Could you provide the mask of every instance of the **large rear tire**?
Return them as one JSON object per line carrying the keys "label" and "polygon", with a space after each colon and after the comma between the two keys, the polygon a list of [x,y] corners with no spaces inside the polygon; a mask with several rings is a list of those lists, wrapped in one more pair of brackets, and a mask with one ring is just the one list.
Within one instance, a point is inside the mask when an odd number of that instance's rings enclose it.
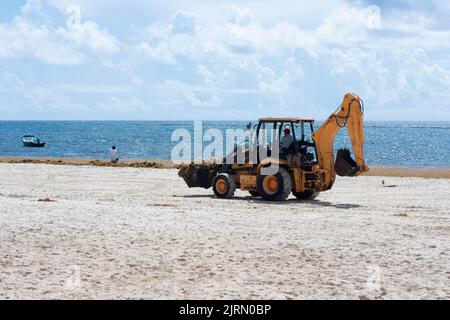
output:
{"label": "large rear tire", "polygon": [[257,177],[257,183],[258,191],[261,196],[264,200],[271,201],[282,201],[286,200],[289,196],[292,188],[292,182],[290,173],[284,168],[280,167],[278,171],[275,175],[263,175],[259,174]]}
{"label": "large rear tire", "polygon": [[293,194],[297,199],[302,200],[312,200],[316,198],[319,194],[319,192],[298,192],[292,191]]}
{"label": "large rear tire", "polygon": [[236,189],[236,185],[231,175],[223,173],[216,176],[213,182],[213,190],[215,195],[219,198],[225,199],[227,198],[231,198],[234,194]]}

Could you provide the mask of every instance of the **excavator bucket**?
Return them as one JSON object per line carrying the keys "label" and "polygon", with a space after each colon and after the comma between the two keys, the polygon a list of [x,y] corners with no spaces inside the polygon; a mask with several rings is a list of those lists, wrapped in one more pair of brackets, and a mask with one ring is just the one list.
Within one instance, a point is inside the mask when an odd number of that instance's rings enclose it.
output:
{"label": "excavator bucket", "polygon": [[181,167],[178,173],[179,176],[182,177],[190,189],[191,188],[198,187],[207,189],[212,186],[212,181],[215,175],[216,171],[216,165],[197,164],[191,164],[189,165],[185,165]]}
{"label": "excavator bucket", "polygon": [[335,165],[335,169],[336,173],[340,176],[355,176],[358,170],[357,165],[357,164],[353,159],[351,156],[350,151],[347,149],[339,149],[336,156]]}

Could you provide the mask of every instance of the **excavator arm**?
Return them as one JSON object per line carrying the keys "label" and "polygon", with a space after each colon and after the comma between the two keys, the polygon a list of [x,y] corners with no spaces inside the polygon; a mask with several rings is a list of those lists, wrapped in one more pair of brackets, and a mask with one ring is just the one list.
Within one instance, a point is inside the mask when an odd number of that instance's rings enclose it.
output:
{"label": "excavator arm", "polygon": [[[325,189],[330,189],[335,181],[336,173],[341,176],[357,176],[369,170],[365,162],[364,155],[364,140],[363,113],[362,100],[355,94],[349,93],[345,95],[342,103],[336,111],[328,118],[318,130],[313,133],[313,139],[316,145],[318,161],[319,167],[325,171],[324,179]],[[354,161],[350,155],[350,151],[346,149],[340,149],[337,153],[336,162],[334,162],[334,157],[333,144],[336,136],[341,128],[347,127],[355,159]]]}

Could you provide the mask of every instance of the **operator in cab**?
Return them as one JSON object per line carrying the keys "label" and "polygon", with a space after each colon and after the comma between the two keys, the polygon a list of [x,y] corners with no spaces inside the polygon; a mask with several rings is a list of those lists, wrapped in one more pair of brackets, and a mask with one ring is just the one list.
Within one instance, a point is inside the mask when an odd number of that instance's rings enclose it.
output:
{"label": "operator in cab", "polygon": [[281,150],[287,152],[292,145],[294,141],[294,139],[292,135],[291,136],[291,131],[289,127],[286,127],[284,130],[284,135],[281,139],[280,144]]}

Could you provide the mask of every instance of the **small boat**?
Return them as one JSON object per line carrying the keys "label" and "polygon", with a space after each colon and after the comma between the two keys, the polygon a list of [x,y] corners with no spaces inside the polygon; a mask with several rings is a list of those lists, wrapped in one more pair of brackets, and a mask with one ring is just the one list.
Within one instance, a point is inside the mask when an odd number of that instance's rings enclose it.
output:
{"label": "small boat", "polygon": [[40,139],[35,137],[34,135],[26,135],[22,137],[22,141],[24,145],[24,147],[35,147],[39,148],[44,147],[46,143],[40,141]]}

